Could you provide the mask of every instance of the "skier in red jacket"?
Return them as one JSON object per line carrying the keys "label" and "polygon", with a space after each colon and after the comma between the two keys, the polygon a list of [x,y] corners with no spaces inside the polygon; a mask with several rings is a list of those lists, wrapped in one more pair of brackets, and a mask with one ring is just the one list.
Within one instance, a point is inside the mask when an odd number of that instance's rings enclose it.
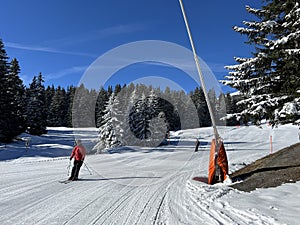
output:
{"label": "skier in red jacket", "polygon": [[76,140],[76,145],[73,149],[70,158],[71,161],[74,156],[74,164],[72,170],[71,175],[68,180],[78,180],[79,171],[83,163],[84,159],[86,155],[86,150],[84,146],[82,144],[81,140]]}

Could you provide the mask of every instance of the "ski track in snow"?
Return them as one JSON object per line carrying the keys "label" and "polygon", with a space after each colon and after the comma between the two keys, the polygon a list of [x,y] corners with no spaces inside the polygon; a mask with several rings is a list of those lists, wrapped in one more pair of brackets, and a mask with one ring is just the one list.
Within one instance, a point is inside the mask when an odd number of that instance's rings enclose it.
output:
{"label": "ski track in snow", "polygon": [[[160,182],[156,185],[134,186],[119,184],[108,180],[104,177],[90,177],[86,180],[81,180],[64,184],[57,183],[60,177],[57,175],[57,171],[44,175],[35,170],[28,167],[30,176],[26,176],[23,180],[19,176],[22,171],[18,171],[6,173],[14,176],[10,183],[1,184],[1,194],[2,206],[7,205],[3,210],[1,206],[2,213],[0,217],[0,221],[5,221],[5,224],[18,224],[22,220],[21,224],[159,224],[158,221],[163,200],[166,193],[166,182]],[[6,168],[20,168],[19,165],[7,163]],[[28,165],[35,167],[35,164],[22,164],[27,169]],[[50,167],[45,169],[52,169],[51,162],[45,162]],[[174,175],[170,180],[174,179]]]}
{"label": "ski track in snow", "polygon": [[[235,190],[233,190],[227,187],[219,185],[211,186],[205,185],[201,186],[194,184],[190,180],[187,183],[187,188],[191,194],[186,197],[189,197],[189,202],[193,205],[189,208],[198,208],[198,212],[200,212],[201,217],[197,218],[202,222],[200,224],[250,224],[280,224],[276,223],[275,219],[264,215],[258,212],[252,211],[245,211],[235,208],[222,198]],[[205,220],[202,219],[205,218]]]}
{"label": "ski track in snow", "polygon": [[[21,224],[62,224],[66,225],[85,224],[167,225],[232,224],[286,224],[277,218],[258,208],[253,204],[242,208],[231,198],[249,199],[249,195],[221,184],[211,186],[203,183],[192,180],[192,176],[207,175],[207,162],[209,155],[209,146],[200,146],[200,152],[192,153],[194,149],[194,136],[200,135],[198,130],[189,130],[178,133],[187,145],[181,146],[166,146],[165,149],[174,150],[167,153],[159,152],[139,152],[116,154],[88,155],[86,162],[93,175],[83,166],[80,173],[81,180],[65,184],[57,182],[67,177],[66,170],[69,161],[67,156],[50,158],[42,157],[22,157],[14,160],[0,161],[0,197],[1,201],[0,210],[0,224],[10,225]],[[232,165],[240,166],[268,153],[268,147],[268,143],[262,143],[262,133],[267,137],[271,131],[255,128],[255,134],[247,137],[248,128],[238,129],[229,127],[225,142],[229,160]],[[209,129],[202,129],[202,142],[206,137],[208,142],[211,137]],[[186,150],[190,155],[183,164],[180,160]],[[278,150],[285,145],[275,139],[274,145]],[[269,206],[269,211],[275,209],[279,212],[283,213],[282,209],[277,204],[275,208]],[[272,133],[280,139],[285,139],[278,133]],[[181,167],[174,171],[176,163],[180,163]],[[240,157],[243,152],[249,152],[246,157]],[[141,165],[151,165],[143,171]],[[267,150],[263,152],[259,150],[258,146]],[[289,135],[287,129],[282,130]],[[175,155],[174,159],[169,157]]]}

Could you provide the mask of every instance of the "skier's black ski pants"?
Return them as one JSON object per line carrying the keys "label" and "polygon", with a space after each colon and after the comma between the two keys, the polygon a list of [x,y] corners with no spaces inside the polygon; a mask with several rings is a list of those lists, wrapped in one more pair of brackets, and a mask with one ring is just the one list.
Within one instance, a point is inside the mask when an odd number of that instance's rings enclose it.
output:
{"label": "skier's black ski pants", "polygon": [[80,161],[74,160],[74,164],[72,169],[71,178],[73,178],[77,179],[79,174],[79,171],[82,165],[83,165],[83,161]]}

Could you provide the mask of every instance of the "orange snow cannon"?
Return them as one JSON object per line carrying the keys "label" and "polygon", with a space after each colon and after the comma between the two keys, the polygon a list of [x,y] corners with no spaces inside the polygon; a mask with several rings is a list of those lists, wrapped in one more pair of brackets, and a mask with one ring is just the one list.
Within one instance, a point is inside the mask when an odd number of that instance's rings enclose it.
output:
{"label": "orange snow cannon", "polygon": [[[213,184],[224,181],[228,173],[228,162],[226,153],[224,145],[222,141],[220,139],[217,144],[214,138],[211,143],[210,154],[209,166],[208,170],[208,184]],[[218,146],[219,149],[217,149],[217,146]]]}

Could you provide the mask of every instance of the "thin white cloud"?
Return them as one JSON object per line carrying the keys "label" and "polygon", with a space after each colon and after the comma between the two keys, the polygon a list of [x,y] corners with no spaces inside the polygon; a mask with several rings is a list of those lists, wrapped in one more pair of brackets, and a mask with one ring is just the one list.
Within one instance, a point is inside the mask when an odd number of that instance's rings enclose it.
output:
{"label": "thin white cloud", "polygon": [[62,50],[55,48],[49,47],[45,47],[53,45],[58,46],[64,46],[64,47],[81,43],[98,40],[99,39],[110,38],[108,37],[117,36],[123,34],[127,34],[139,31],[146,28],[141,24],[135,23],[137,24],[118,25],[105,28],[81,34],[77,37],[74,35],[55,40],[43,42],[46,46],[28,45],[20,43],[10,42],[5,42],[5,46],[9,48],[20,49],[22,50],[33,51],[60,54],[74,55],[92,57],[97,57],[98,55],[88,53],[68,51]]}
{"label": "thin white cloud", "polygon": [[136,32],[143,30],[145,30],[147,26],[146,24],[135,23],[133,24],[122,24],[104,28],[100,29],[93,30],[78,34],[74,34],[71,36],[69,36],[54,40],[52,40],[45,42],[46,45],[65,46],[69,46],[76,45],[82,43],[93,41],[110,38],[116,36],[124,34],[128,34]]}
{"label": "thin white cloud", "polygon": [[78,52],[65,51],[52,48],[48,47],[41,46],[25,45],[19,43],[9,42],[5,42],[5,46],[9,48],[19,49],[24,50],[32,51],[36,51],[50,53],[62,54],[75,55],[93,57],[95,57],[96,56],[91,54]]}
{"label": "thin white cloud", "polygon": [[45,78],[48,80],[52,80],[57,79],[70,75],[77,73],[82,73],[86,70],[88,66],[76,66],[69,68],[61,70],[62,71],[59,71],[52,73],[45,74]]}
{"label": "thin white cloud", "polygon": [[141,63],[144,63],[142,64],[157,66],[167,67],[172,68],[172,66],[168,64],[163,63],[154,61],[146,61]]}
{"label": "thin white cloud", "polygon": [[[195,61],[191,60],[178,59],[176,62],[177,65],[180,65],[180,68],[183,68],[187,70],[188,71],[195,71],[196,69]],[[227,71],[227,70],[224,68],[225,64],[209,62],[208,61],[207,65],[210,70],[214,73],[223,72],[223,73]],[[144,62],[145,64],[152,65],[168,67],[173,67],[170,65],[158,62],[146,61],[148,62]],[[203,69],[207,70],[206,68]]]}
{"label": "thin white cloud", "polygon": [[119,25],[106,28],[97,31],[95,32],[99,35],[98,38],[100,37],[101,38],[108,37],[116,35],[131,33],[145,29],[143,25],[142,27],[140,24],[129,24],[125,25]]}
{"label": "thin white cloud", "polygon": [[[191,60],[186,59],[182,58],[172,58],[171,61],[173,64],[177,66],[177,69],[181,69],[186,71],[187,72],[197,72],[195,63],[191,57]],[[158,66],[173,68],[174,68],[174,66],[169,64],[159,62],[151,61],[142,62],[145,63],[143,64]]]}

